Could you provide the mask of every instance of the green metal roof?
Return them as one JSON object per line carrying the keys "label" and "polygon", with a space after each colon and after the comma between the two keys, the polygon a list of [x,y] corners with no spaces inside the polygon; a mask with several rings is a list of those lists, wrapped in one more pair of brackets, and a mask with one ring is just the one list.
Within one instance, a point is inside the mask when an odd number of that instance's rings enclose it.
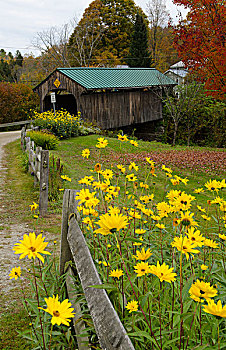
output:
{"label": "green metal roof", "polygon": [[136,88],[156,86],[163,85],[177,85],[174,81],[168,77],[164,75],[154,68],[98,68],[81,67],[77,68],[57,68],[57,70],[87,89],[129,88]]}

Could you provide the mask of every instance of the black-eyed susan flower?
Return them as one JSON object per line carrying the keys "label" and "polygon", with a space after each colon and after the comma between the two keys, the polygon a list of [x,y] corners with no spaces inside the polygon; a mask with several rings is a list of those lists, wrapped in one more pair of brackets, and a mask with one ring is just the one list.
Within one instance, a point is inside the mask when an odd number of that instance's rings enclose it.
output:
{"label": "black-eyed susan flower", "polygon": [[105,148],[108,144],[108,140],[102,137],[100,138],[98,138],[98,143],[96,145],[97,148]]}
{"label": "black-eyed susan flower", "polygon": [[95,233],[99,233],[103,235],[108,235],[125,228],[129,223],[127,217],[121,214],[115,213],[107,213],[100,216],[100,220],[95,223],[100,226],[99,228],[95,230]]}
{"label": "black-eyed susan flower", "polygon": [[162,230],[163,229],[165,229],[166,228],[164,224],[157,223],[155,226]]}
{"label": "black-eyed susan flower", "polygon": [[96,163],[94,167],[95,172],[99,173],[101,170],[101,164],[100,163]]}
{"label": "black-eyed susan flower", "polygon": [[88,159],[90,155],[90,150],[88,149],[84,149],[82,152],[82,156],[83,158],[87,158]]}
{"label": "black-eyed susan flower", "polygon": [[29,205],[30,207],[31,212],[36,211],[36,209],[37,209],[39,205],[35,202],[32,203],[34,204]]}
{"label": "black-eyed susan flower", "polygon": [[141,261],[143,262],[137,263],[138,264],[134,266],[135,273],[137,274],[137,277],[145,276],[144,275],[149,273],[150,265],[148,263]]}
{"label": "black-eyed susan flower", "polygon": [[65,324],[63,325],[69,326],[70,318],[74,318],[73,308],[71,308],[71,303],[66,299],[62,302],[61,303],[58,299],[58,295],[54,296],[53,294],[53,297],[45,298],[45,301],[47,305],[46,309],[40,307],[38,307],[51,315],[52,315],[51,323],[54,325],[56,324],[58,325]]}
{"label": "black-eyed susan flower", "polygon": [[204,192],[203,188],[198,188],[194,190],[194,193],[198,194]]}
{"label": "black-eyed susan flower", "polygon": [[104,171],[102,171],[102,174],[105,180],[106,179],[109,180],[107,179],[112,179],[114,174],[113,175],[113,171],[111,169],[107,169]]}
{"label": "black-eyed susan flower", "polygon": [[226,240],[226,235],[224,234],[219,234],[219,238],[223,240]]}
{"label": "black-eyed susan flower", "polygon": [[130,170],[135,169],[133,170],[138,171],[139,167],[134,163],[136,162],[130,162],[129,169]]}
{"label": "black-eyed susan flower", "polygon": [[194,214],[189,212],[189,211],[185,212],[186,213],[181,212],[180,215],[181,215],[180,222],[182,225],[187,227],[194,226],[198,226],[197,222],[193,219]]}
{"label": "black-eyed susan flower", "polygon": [[192,243],[196,244],[196,246],[201,247],[202,247],[204,243],[205,237],[203,236],[202,235],[198,229],[197,231],[194,227],[190,227],[189,229],[188,227],[187,233],[186,233],[188,237]]}
{"label": "black-eyed susan flower", "polygon": [[137,229],[136,228],[135,233],[140,234],[141,234],[141,235],[145,233],[147,231],[144,229]]}
{"label": "black-eyed susan flower", "polygon": [[200,251],[196,249],[194,249],[198,246],[192,242],[187,236],[184,236],[180,235],[179,237],[175,237],[173,242],[171,243],[172,247],[176,247],[178,251],[180,251],[184,254],[185,254],[187,259],[189,259],[189,254],[201,253],[200,252]]}
{"label": "black-eyed susan flower", "polygon": [[123,135],[119,134],[118,136],[118,140],[122,141],[123,142],[127,142],[128,140],[128,139],[127,135]]}
{"label": "black-eyed susan flower", "polygon": [[204,243],[205,246],[207,246],[211,248],[218,248],[219,247],[218,243],[213,240],[209,239],[205,239],[203,243]]}
{"label": "black-eyed susan flower", "polygon": [[218,301],[216,305],[214,301],[215,300],[210,299],[210,300],[207,305],[204,305],[203,310],[204,311],[207,313],[212,314],[212,315],[224,318],[226,317],[226,305],[224,306],[222,306],[222,304],[221,300]]}
{"label": "black-eyed susan flower", "polygon": [[219,181],[215,180],[210,180],[208,181],[203,185],[208,189],[208,190],[212,192],[214,191],[218,192],[221,187],[221,185]]}
{"label": "black-eyed susan flower", "polygon": [[190,297],[194,300],[198,302],[204,302],[204,300],[210,301],[209,300],[217,295],[217,289],[216,289],[208,283],[203,281],[200,281],[198,278],[197,281],[193,283],[189,291],[190,295]]}
{"label": "black-eyed susan flower", "polygon": [[28,234],[30,235],[24,234],[23,238],[20,242],[15,244],[13,250],[15,254],[20,254],[20,259],[24,258],[27,256],[29,259],[34,258],[32,259],[39,258],[43,263],[44,261],[44,257],[40,254],[46,254],[51,255],[51,253],[47,251],[45,251],[45,249],[48,244],[48,242],[44,242],[45,237],[42,237],[42,234],[39,234],[37,237],[34,232],[30,233]]}
{"label": "black-eyed susan flower", "polygon": [[208,266],[204,264],[201,265],[201,270],[206,271],[208,268]]}
{"label": "black-eyed susan flower", "polygon": [[114,269],[116,270],[112,270],[109,275],[110,276],[115,278],[119,278],[118,279],[122,276],[123,276],[123,271],[120,269]]}
{"label": "black-eyed susan flower", "polygon": [[118,164],[117,167],[122,173],[125,173],[126,169],[125,168],[122,164]]}
{"label": "black-eyed susan flower", "polygon": [[133,312],[138,310],[138,302],[134,300],[133,300],[129,302],[128,302],[126,306],[125,307],[128,311],[129,309],[129,313]]}
{"label": "black-eyed susan flower", "polygon": [[134,140],[130,140],[130,145],[131,143],[134,147],[138,147],[138,142]]}
{"label": "black-eyed susan flower", "polygon": [[13,277],[16,281],[21,275],[21,270],[20,266],[18,267],[12,268],[12,269],[9,274],[10,279],[13,279]]}
{"label": "black-eyed susan flower", "polygon": [[144,261],[148,259],[149,259],[149,258],[152,254],[150,249],[148,248],[145,252],[145,250],[143,247],[141,251],[137,251],[136,254],[137,255],[132,256],[137,260],[144,260]]}
{"label": "black-eyed susan flower", "polygon": [[66,175],[61,175],[61,177],[63,180],[71,182],[71,178]]}
{"label": "black-eyed susan flower", "polygon": [[130,183],[131,182],[137,181],[137,176],[136,176],[132,173],[133,174],[126,175],[126,177]]}
{"label": "black-eyed susan flower", "polygon": [[152,265],[151,264],[149,271],[150,273],[155,275],[159,278],[161,282],[165,281],[170,283],[175,281],[177,274],[173,272],[174,268],[170,268],[169,266],[164,263],[161,266],[158,260],[157,265],[158,266]]}

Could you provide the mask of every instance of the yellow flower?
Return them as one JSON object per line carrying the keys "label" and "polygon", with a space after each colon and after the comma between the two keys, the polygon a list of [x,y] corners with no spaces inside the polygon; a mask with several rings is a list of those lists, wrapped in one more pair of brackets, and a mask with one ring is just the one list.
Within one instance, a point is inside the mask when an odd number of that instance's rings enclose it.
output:
{"label": "yellow flower", "polygon": [[200,205],[197,205],[198,210],[203,211],[201,212],[206,212],[206,209],[201,207]]}
{"label": "yellow flower", "polygon": [[136,147],[138,147],[138,142],[134,140],[130,140],[130,144],[131,144]]}
{"label": "yellow flower", "polygon": [[113,177],[113,171],[110,169],[106,169],[106,170],[102,172],[102,174],[105,180],[106,179],[112,179]]}
{"label": "yellow flower", "polygon": [[88,149],[84,149],[82,152],[82,156],[83,158],[87,158],[88,159],[90,155],[90,150]]}
{"label": "yellow flower", "polygon": [[122,164],[118,164],[120,165],[117,165],[117,168],[123,173],[125,173],[126,169],[125,168]]}
{"label": "yellow flower", "polygon": [[204,184],[206,188],[212,192],[214,191],[218,192],[218,191],[221,187],[221,183],[218,181],[214,180],[210,180]]}
{"label": "yellow flower", "polygon": [[17,267],[13,268],[10,272],[9,277],[10,275],[10,279],[16,278],[15,279],[15,280],[21,276],[21,269],[20,267]]}
{"label": "yellow flower", "polygon": [[200,216],[205,220],[208,221],[212,220],[211,219],[211,218],[204,214]]}
{"label": "yellow flower", "polygon": [[140,187],[143,188],[148,189],[149,187],[149,185],[142,182],[140,182]]}
{"label": "yellow flower", "polygon": [[142,196],[139,197],[140,201],[141,201],[147,204],[148,203],[152,200],[154,199],[154,194],[149,195],[151,194]]}
{"label": "yellow flower", "polygon": [[192,243],[192,242],[188,237],[180,235],[179,237],[175,237],[173,242],[171,243],[172,247],[176,247],[178,251],[180,251],[184,254],[185,254],[187,259],[189,259],[189,255],[188,253],[194,254],[195,253],[200,253],[200,251],[195,249],[193,249],[197,247],[197,245]]}
{"label": "yellow flower", "polygon": [[129,170],[135,169],[133,170],[138,171],[139,167],[134,163],[136,162],[131,162],[129,166]]}
{"label": "yellow flower", "polygon": [[209,269],[207,268],[209,267],[203,264],[201,266],[201,270],[205,271],[205,270]]}
{"label": "yellow flower", "polygon": [[103,235],[107,235],[115,232],[125,228],[129,223],[128,222],[127,217],[121,214],[113,213],[108,213],[100,216],[100,220],[97,222],[95,223],[97,224],[101,227],[100,228],[95,230],[95,233],[99,233]]}
{"label": "yellow flower", "polygon": [[137,229],[136,228],[135,233],[139,234],[143,234],[147,231],[146,230],[142,229]]}
{"label": "yellow flower", "polygon": [[132,173],[133,174],[126,175],[126,179],[127,178],[129,182],[133,182],[137,180],[137,177]]}
{"label": "yellow flower", "polygon": [[31,210],[31,212],[36,210],[37,209],[39,205],[36,203],[34,201],[32,205],[29,205]]}
{"label": "yellow flower", "polygon": [[195,191],[193,192],[198,194],[204,192],[203,188],[198,188],[194,190]]}
{"label": "yellow flower", "polygon": [[154,225],[160,229],[165,229],[165,225],[164,224],[156,223],[158,224]]}
{"label": "yellow flower", "polygon": [[134,266],[134,269],[137,275],[137,277],[139,277],[144,276],[144,275],[149,273],[150,265],[148,263],[141,261],[143,262],[141,262]]}
{"label": "yellow flower", "polygon": [[66,175],[61,175],[61,177],[63,180],[71,182],[71,178]]}
{"label": "yellow flower", "polygon": [[161,266],[158,260],[157,265],[158,266],[152,265],[150,267],[149,272],[155,275],[159,278],[161,282],[164,281],[168,282],[170,283],[175,281],[176,275],[173,271],[174,268],[169,268],[169,266],[164,263]]}
{"label": "yellow flower", "polygon": [[128,311],[129,309],[129,313],[133,312],[138,310],[138,302],[134,300],[133,299],[130,303],[129,301],[125,307]]}
{"label": "yellow flower", "polygon": [[127,142],[128,141],[128,137],[125,135],[123,135],[119,134],[118,136],[118,140],[122,141],[123,142]]}
{"label": "yellow flower", "polygon": [[223,239],[221,240],[226,240],[226,235],[224,234],[219,234],[219,238]]}
{"label": "yellow flower", "polygon": [[100,138],[98,138],[98,143],[96,145],[97,148],[104,148],[108,145],[108,141],[102,137]]}
{"label": "yellow flower", "polygon": [[96,172],[100,172],[101,170],[101,165],[102,164],[99,163],[95,164],[94,169]]}
{"label": "yellow flower", "polygon": [[29,259],[34,258],[32,259],[39,258],[44,263],[44,259],[41,254],[46,254],[50,255],[52,254],[44,250],[48,244],[48,242],[44,242],[45,237],[42,237],[42,233],[36,237],[35,233],[33,232],[28,234],[30,235],[24,234],[23,238],[20,242],[15,244],[13,250],[15,254],[20,254],[20,259],[24,258],[24,257],[28,256]]}
{"label": "yellow flower", "polygon": [[194,214],[189,212],[188,210],[186,213],[181,212],[180,215],[181,213],[180,223],[184,226],[188,227],[193,226],[198,226],[197,222],[193,220],[193,216]]}
{"label": "yellow flower", "polygon": [[207,313],[220,317],[226,317],[226,304],[223,308],[222,305],[221,300],[218,301],[216,305],[214,302],[215,301],[210,299],[210,301],[208,301],[208,305],[204,305],[203,310],[204,311]]}
{"label": "yellow flower", "polygon": [[116,270],[112,270],[109,275],[110,276],[115,278],[119,278],[118,279],[123,275],[123,271],[118,269],[114,269]]}
{"label": "yellow flower", "polygon": [[196,230],[196,232],[194,227],[190,227],[192,228],[188,228],[187,235],[190,241],[194,244],[196,244],[196,246],[201,247],[202,247],[204,243],[205,237],[203,236],[202,235],[199,230]]}
{"label": "yellow flower", "polygon": [[217,291],[214,287],[210,286],[210,283],[207,283],[198,279],[197,280],[195,283],[193,283],[189,291],[190,295],[191,298],[196,301],[200,302],[204,302],[204,299],[208,301],[212,298],[217,295]]}
{"label": "yellow flower", "polygon": [[134,241],[133,246],[138,246],[142,245],[143,237],[140,237],[139,240],[141,242],[135,242]]}
{"label": "yellow flower", "polygon": [[95,197],[96,192],[90,192],[89,189],[81,189],[77,194],[75,198],[75,199],[80,201],[80,204],[85,203],[86,206],[88,207],[96,205],[99,203],[99,200],[96,198]]}
{"label": "yellow flower", "polygon": [[62,303],[58,301],[58,296],[57,294],[55,298],[54,294],[53,297],[45,298],[45,301],[47,305],[47,309],[44,309],[40,307],[38,307],[51,315],[52,315],[51,323],[54,325],[56,324],[59,325],[63,324],[67,326],[69,326],[69,324],[70,318],[74,317],[73,308],[71,308],[71,303],[67,300],[69,299],[65,299]]}
{"label": "yellow flower", "polygon": [[218,243],[217,243],[214,241],[210,239],[205,239],[203,243],[204,243],[204,245],[209,247],[212,248],[218,248],[219,247]]}
{"label": "yellow flower", "polygon": [[146,252],[144,248],[143,247],[141,251],[137,251],[136,254],[138,255],[134,256],[133,257],[137,260],[147,260],[152,254],[149,248],[148,248]]}

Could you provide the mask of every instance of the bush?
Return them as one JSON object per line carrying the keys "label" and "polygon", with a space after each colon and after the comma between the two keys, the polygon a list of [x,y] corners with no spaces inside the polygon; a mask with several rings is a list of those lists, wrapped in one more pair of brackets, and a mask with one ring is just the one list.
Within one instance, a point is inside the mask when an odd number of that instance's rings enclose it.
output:
{"label": "bush", "polygon": [[79,132],[78,131],[79,118],[76,116],[72,116],[68,111],[62,109],[55,112],[55,116],[52,110],[41,113],[39,113],[35,112],[33,117],[32,115],[32,119],[35,119],[34,124],[42,128],[47,129],[52,133],[58,137],[64,139],[72,137],[78,136]]}
{"label": "bush", "polygon": [[0,123],[6,123],[20,121],[24,120],[29,119],[30,109],[37,109],[39,102],[38,95],[34,93],[30,87],[24,84],[18,83],[14,83],[0,82]]}
{"label": "bush", "polygon": [[31,140],[35,142],[36,146],[39,146],[43,148],[43,149],[50,150],[56,149],[59,142],[58,138],[54,135],[49,133],[47,133],[40,131],[30,131],[28,132],[27,133],[27,137],[28,135],[31,139]]}

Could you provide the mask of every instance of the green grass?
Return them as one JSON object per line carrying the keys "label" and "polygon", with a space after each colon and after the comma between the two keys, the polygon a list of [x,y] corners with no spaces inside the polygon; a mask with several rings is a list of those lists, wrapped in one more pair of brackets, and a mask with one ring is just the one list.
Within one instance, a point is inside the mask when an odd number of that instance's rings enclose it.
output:
{"label": "green grass", "polygon": [[[34,178],[23,170],[23,161],[24,157],[20,147],[20,142],[16,141],[5,146],[6,155],[5,160],[7,159],[7,165],[8,169],[6,175],[5,182],[2,189],[5,196],[0,198],[4,205],[4,209],[1,213],[1,221],[0,232],[9,228],[11,224],[26,224],[30,231],[34,231],[39,234],[42,229],[51,246],[56,239],[58,247],[60,241],[61,209],[62,207],[61,202],[56,202],[50,203],[48,216],[45,218],[39,218],[38,221],[35,221],[30,211],[29,205],[34,201],[38,203],[39,197],[39,189],[34,187],[33,183]],[[29,320],[21,302],[21,296],[19,284],[15,283],[15,288],[5,295],[0,295],[0,350],[28,350],[31,348],[26,345],[26,341],[19,336],[17,331],[22,331],[29,328]]]}
{"label": "green grass", "polygon": [[[153,188],[157,201],[161,199],[158,194],[161,192],[165,185],[166,179],[163,172],[158,171],[163,163],[173,169],[173,174],[184,177],[188,177],[189,181],[187,185],[180,185],[177,187],[170,186],[175,189],[178,188],[190,193],[197,187],[203,187],[205,182],[212,178],[219,180],[224,179],[225,171],[221,159],[225,157],[226,153],[221,149],[198,147],[193,147],[177,146],[173,148],[169,145],[158,142],[148,142],[138,141],[140,147],[136,148],[128,143],[123,143],[113,138],[108,138],[109,145],[104,149],[101,150],[101,157],[99,150],[95,147],[98,135],[90,135],[62,141],[57,150],[52,153],[59,156],[64,166],[64,172],[73,179],[71,183],[66,183],[66,188],[81,189],[81,185],[78,184],[78,180],[87,175],[93,175],[90,171],[97,162],[101,163],[105,169],[120,163],[129,164],[130,161],[135,161],[143,171],[143,179],[138,178],[143,181],[145,177],[145,157],[148,156],[157,158],[156,165],[158,177],[151,179],[157,183]],[[199,170],[195,170],[191,163],[196,156],[200,158],[200,153],[205,162],[205,153],[208,151],[212,153],[206,155],[207,166],[203,168],[201,163]],[[205,205],[210,193],[206,192],[198,195],[200,205]],[[81,155],[83,149],[89,148],[91,153],[90,159],[83,159]],[[221,171],[213,171],[212,168],[208,168],[208,163],[216,164],[216,168],[222,167]],[[188,167],[185,166],[188,163],[182,164],[184,154],[185,158],[188,154],[191,159]],[[182,161],[177,162],[177,154],[181,154]],[[213,157],[213,161],[208,159],[209,155]],[[170,165],[167,162],[167,157],[169,160]]]}

